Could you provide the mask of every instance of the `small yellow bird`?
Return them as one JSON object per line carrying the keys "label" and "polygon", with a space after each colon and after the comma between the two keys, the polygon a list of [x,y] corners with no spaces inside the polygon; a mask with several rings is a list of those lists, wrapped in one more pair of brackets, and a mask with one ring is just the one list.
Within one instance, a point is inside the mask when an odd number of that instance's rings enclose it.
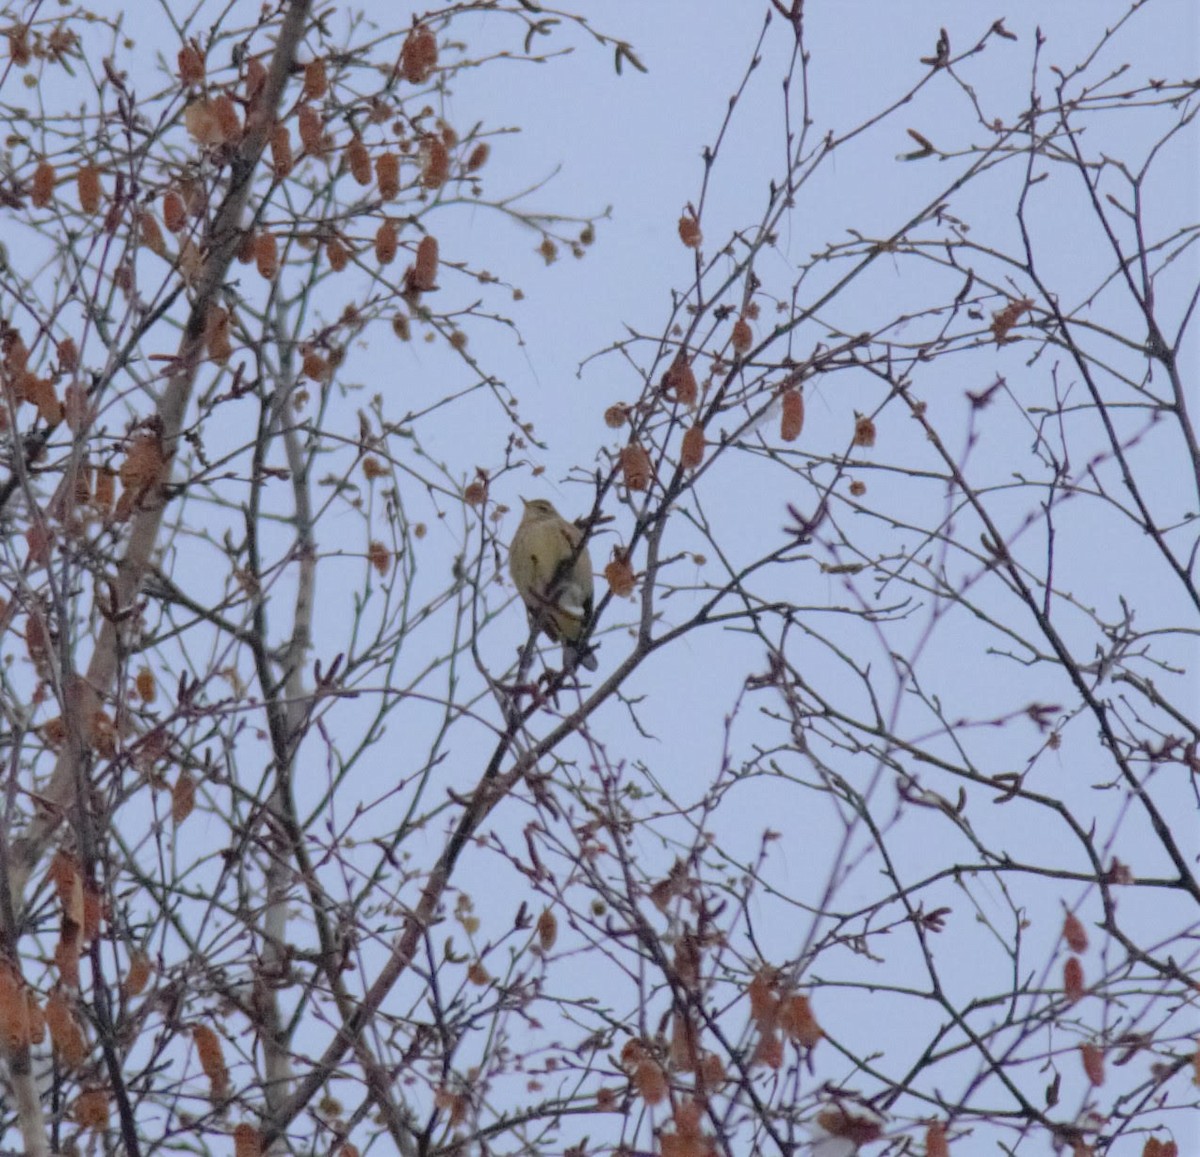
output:
{"label": "small yellow bird", "polygon": [[586,544],[581,545],[582,532],[558,513],[552,503],[543,499],[523,500],[524,514],[510,545],[509,566],[512,579],[527,609],[531,624],[539,625],[552,640],[562,642],[564,666],[569,670],[579,663],[593,672],[599,664],[590,648],[577,645],[590,625],[594,604],[594,580],[591,560]]}

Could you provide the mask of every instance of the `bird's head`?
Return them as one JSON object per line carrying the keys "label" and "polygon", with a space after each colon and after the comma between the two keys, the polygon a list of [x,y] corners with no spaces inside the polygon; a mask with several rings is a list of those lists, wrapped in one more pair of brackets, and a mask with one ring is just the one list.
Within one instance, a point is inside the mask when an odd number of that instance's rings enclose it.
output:
{"label": "bird's head", "polygon": [[522,498],[524,506],[524,518],[531,521],[540,521],[548,519],[559,519],[559,515],[552,503],[544,499],[526,500]]}

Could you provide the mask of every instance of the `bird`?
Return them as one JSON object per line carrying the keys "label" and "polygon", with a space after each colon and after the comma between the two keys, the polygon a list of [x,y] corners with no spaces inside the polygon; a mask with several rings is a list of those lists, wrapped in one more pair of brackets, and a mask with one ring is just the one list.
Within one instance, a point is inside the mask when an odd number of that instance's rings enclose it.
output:
{"label": "bird", "polygon": [[564,667],[569,670],[579,664],[594,672],[599,665],[592,649],[579,642],[590,626],[594,607],[594,579],[591,559],[580,529],[562,517],[550,501],[544,499],[522,500],[524,513],[511,541],[509,552],[509,570],[514,583],[526,607],[531,625],[539,627],[553,641],[562,641]]}

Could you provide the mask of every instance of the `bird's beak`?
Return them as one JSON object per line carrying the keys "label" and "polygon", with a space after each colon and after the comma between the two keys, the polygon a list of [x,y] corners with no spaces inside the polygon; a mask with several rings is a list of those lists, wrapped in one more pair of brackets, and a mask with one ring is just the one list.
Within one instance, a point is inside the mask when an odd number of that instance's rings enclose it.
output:
{"label": "bird's beak", "polygon": [[519,496],[520,500],[524,507],[528,507],[530,501],[526,499],[522,496]]}

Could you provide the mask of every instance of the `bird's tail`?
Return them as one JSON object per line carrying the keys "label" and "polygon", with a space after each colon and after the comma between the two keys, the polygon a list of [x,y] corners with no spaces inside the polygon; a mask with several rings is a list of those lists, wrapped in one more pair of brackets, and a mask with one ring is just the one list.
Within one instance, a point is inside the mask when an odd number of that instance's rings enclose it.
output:
{"label": "bird's tail", "polygon": [[564,639],[562,647],[562,656],[565,670],[572,670],[577,666],[581,666],[590,671],[596,671],[598,667],[598,661],[593,648],[585,644],[581,646]]}

